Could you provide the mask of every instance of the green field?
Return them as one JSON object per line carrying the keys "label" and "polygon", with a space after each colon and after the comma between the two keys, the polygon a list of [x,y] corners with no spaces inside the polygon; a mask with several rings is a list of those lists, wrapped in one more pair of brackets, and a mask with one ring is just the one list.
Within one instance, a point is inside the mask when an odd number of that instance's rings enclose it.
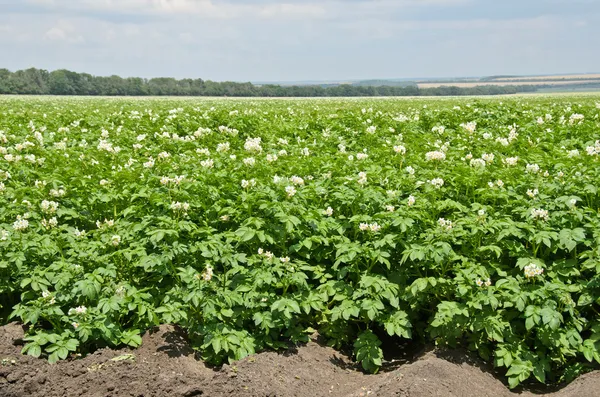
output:
{"label": "green field", "polygon": [[600,360],[600,95],[500,97],[496,98],[251,100],[0,97],[0,323],[17,320],[29,325],[24,353],[55,361],[105,346],[140,345],[140,334],[160,323],[181,325],[203,358],[213,364],[236,360],[262,349],[276,349],[307,340],[316,329],[334,348],[351,347],[366,371],[377,371],[383,360],[382,336],[470,348],[505,372],[512,388],[530,377],[546,384],[572,380]]}

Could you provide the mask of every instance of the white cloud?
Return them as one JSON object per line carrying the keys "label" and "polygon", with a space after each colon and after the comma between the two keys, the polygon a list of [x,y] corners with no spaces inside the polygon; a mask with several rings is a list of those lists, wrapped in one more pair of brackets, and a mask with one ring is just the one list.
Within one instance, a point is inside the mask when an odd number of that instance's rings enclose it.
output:
{"label": "white cloud", "polygon": [[[199,77],[207,79],[249,81],[344,79],[542,73],[582,71],[594,71],[600,63],[600,54],[591,50],[593,37],[600,35],[600,11],[563,15],[527,2],[525,12],[504,9],[502,16],[494,12],[491,0],[283,0],[119,0],[22,0],[30,5],[0,15],[0,53],[11,53],[0,67],[15,69],[33,66],[49,69],[64,68],[101,75]],[[2,26],[13,27],[9,34]]]}
{"label": "white cloud", "polygon": [[79,33],[71,23],[64,21],[60,21],[57,25],[52,27],[45,32],[43,36],[43,39],[51,41],[59,41],[71,43],[81,43],[85,41],[83,36]]}

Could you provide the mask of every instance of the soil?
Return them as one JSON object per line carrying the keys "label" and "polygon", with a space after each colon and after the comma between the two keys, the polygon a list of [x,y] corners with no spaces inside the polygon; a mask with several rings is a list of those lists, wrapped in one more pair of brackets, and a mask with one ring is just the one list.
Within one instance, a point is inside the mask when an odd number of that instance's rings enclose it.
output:
{"label": "soil", "polygon": [[371,396],[428,397],[434,396],[479,397],[528,397],[541,396],[564,397],[595,397],[600,395],[600,371],[588,373],[562,389],[545,394],[527,391],[511,392],[492,368],[463,351],[426,349],[416,352],[405,352],[404,357],[389,362],[380,374],[368,375],[360,371],[347,355],[321,344],[316,335],[308,344],[280,353],[264,352],[218,369],[209,368],[196,358],[183,333],[171,326],[162,326],[143,336],[143,346],[138,349],[102,349],[83,358],[71,359],[51,365],[44,360],[21,355],[23,330],[20,325],[13,323],[0,328],[0,360],[7,359],[0,366],[0,397],[43,396],[90,396],[94,397],[123,396],[163,397],[227,396],[286,397],[305,396],[354,397]]}

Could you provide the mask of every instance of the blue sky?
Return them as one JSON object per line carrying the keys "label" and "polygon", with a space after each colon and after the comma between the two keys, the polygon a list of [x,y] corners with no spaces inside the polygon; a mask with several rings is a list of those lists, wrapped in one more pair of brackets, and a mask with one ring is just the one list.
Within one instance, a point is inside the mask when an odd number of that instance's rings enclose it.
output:
{"label": "blue sky", "polygon": [[544,74],[574,72],[600,72],[600,52],[597,47],[600,34],[600,0],[289,0],[285,1],[253,0],[0,0],[0,66],[13,70],[34,67],[51,70],[62,68],[99,75],[111,75],[152,77],[167,76],[242,81],[287,81],[472,76],[503,74]]}

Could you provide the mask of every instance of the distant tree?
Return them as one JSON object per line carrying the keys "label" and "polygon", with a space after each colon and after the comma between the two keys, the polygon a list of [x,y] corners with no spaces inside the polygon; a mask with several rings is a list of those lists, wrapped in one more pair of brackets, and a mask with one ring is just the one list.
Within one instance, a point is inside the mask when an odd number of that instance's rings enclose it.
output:
{"label": "distant tree", "polygon": [[144,95],[163,96],[214,96],[253,97],[257,96],[270,97],[317,97],[330,96],[334,97],[351,96],[431,96],[454,95],[488,95],[511,94],[519,92],[532,92],[543,86],[524,85],[520,86],[479,86],[468,88],[453,86],[444,86],[422,89],[412,82],[400,82],[381,80],[362,81],[356,84],[290,86],[270,85],[254,85],[250,83],[227,82],[217,82],[199,79],[177,79],[165,77],[146,79],[135,77],[124,78],[114,75],[109,77],[95,76],[84,73],[78,73],[63,69],[50,72],[40,69],[31,68],[12,72],[7,69],[0,69],[0,94],[65,95],[73,95],[140,96]]}

